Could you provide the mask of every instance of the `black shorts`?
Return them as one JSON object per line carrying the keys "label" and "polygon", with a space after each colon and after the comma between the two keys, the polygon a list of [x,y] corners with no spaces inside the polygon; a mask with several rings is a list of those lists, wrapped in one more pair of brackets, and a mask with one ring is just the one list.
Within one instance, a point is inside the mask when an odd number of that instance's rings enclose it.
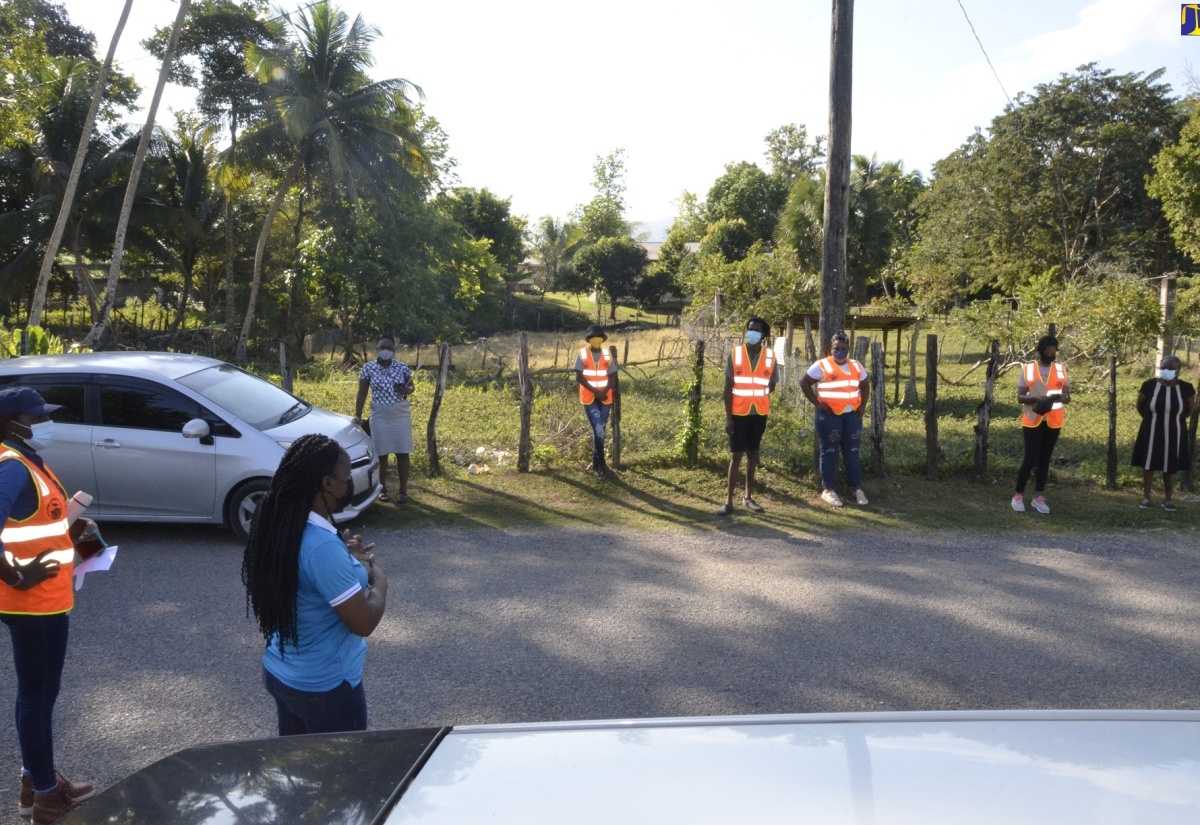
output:
{"label": "black shorts", "polygon": [[750,451],[758,451],[767,422],[768,415],[752,415],[738,416],[733,417],[733,432],[729,438],[731,453],[742,453]]}

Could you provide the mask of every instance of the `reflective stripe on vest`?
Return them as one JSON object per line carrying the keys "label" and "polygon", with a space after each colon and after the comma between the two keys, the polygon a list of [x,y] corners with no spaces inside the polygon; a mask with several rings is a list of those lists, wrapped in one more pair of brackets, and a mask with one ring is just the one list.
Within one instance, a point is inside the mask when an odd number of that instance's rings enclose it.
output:
{"label": "reflective stripe on vest", "polygon": [[865,379],[865,371],[860,363],[853,359],[848,359],[845,366],[839,365],[831,356],[820,360],[818,363],[824,375],[817,385],[816,392],[819,401],[827,404],[838,414],[857,410],[862,403],[860,383]]}
{"label": "reflective stripe on vest", "polygon": [[[1027,390],[1032,388],[1036,384],[1043,384],[1048,392],[1061,392],[1066,383],[1065,370],[1062,365],[1056,362],[1050,365],[1047,379],[1044,383],[1041,378],[1038,362],[1034,361],[1026,364],[1024,368],[1024,376]],[[1039,416],[1022,407],[1021,423],[1027,427],[1038,427],[1044,417],[1049,428],[1062,428],[1064,421],[1064,405],[1060,400],[1054,402],[1049,412]]]}
{"label": "reflective stripe on vest", "polygon": [[0,585],[0,613],[9,613],[42,615],[66,612],[73,607],[72,573],[75,555],[66,517],[66,494],[61,484],[48,468],[44,470],[18,451],[5,448],[0,454],[0,461],[16,460],[22,463],[31,475],[38,501],[35,513],[23,520],[9,519],[0,534],[6,557],[10,563],[20,566],[29,564],[41,553],[46,552],[45,559],[59,562],[58,575],[27,590],[20,590]]}
{"label": "reflective stripe on vest", "polygon": [[609,385],[609,369],[612,362],[607,350],[601,349],[599,363],[594,359],[593,354],[589,347],[583,347],[580,352],[580,356],[583,366],[582,374],[586,383],[593,388],[592,392],[580,385],[579,390],[580,403],[587,404],[593,403],[600,396],[599,400],[604,404],[612,404],[612,394]]}
{"label": "reflective stripe on vest", "polygon": [[762,348],[757,364],[752,369],[751,360],[744,344],[734,348],[732,353],[733,367],[733,380],[731,410],[733,415],[742,416],[749,415],[753,412],[764,416],[769,414],[770,404],[769,394],[775,359],[774,351],[766,347]]}

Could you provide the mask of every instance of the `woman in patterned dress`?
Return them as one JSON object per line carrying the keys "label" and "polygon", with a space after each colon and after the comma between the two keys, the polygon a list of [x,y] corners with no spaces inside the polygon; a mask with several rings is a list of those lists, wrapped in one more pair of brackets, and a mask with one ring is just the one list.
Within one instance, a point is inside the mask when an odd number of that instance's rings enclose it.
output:
{"label": "woman in patterned dress", "polygon": [[410,455],[413,445],[411,414],[408,397],[414,390],[412,371],[406,364],[395,359],[395,339],[385,335],[380,338],[377,345],[377,359],[366,363],[362,368],[356,402],[355,421],[361,424],[363,410],[369,389],[371,395],[370,416],[370,432],[380,463],[380,482],[383,488],[378,500],[385,503],[391,500],[387,492],[387,477],[388,455],[395,455],[399,485],[396,503],[406,504],[408,500],[407,491],[410,469]]}
{"label": "woman in patterned dress", "polygon": [[1147,380],[1140,388],[1136,406],[1142,421],[1134,448],[1131,464],[1143,468],[1144,494],[1140,507],[1146,509],[1151,507],[1152,480],[1155,472],[1162,472],[1164,481],[1164,510],[1176,511],[1172,499],[1174,474],[1186,465],[1187,453],[1187,419],[1195,407],[1196,399],[1195,389],[1190,383],[1179,380],[1180,359],[1173,355],[1167,355],[1162,360],[1158,377]]}

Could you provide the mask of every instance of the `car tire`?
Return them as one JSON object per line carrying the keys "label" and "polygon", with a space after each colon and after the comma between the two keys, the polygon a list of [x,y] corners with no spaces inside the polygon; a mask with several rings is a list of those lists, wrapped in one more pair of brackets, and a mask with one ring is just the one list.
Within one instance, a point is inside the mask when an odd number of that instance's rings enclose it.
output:
{"label": "car tire", "polygon": [[226,522],[231,528],[236,539],[240,542],[244,542],[248,537],[251,521],[255,511],[264,498],[270,486],[270,479],[255,479],[242,483],[229,498],[226,510]]}

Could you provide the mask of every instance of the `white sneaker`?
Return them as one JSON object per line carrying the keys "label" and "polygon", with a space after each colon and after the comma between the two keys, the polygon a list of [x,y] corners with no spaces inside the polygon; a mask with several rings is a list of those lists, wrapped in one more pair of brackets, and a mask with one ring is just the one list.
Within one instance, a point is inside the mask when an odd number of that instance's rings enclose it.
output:
{"label": "white sneaker", "polygon": [[838,507],[843,506],[843,502],[835,491],[828,489],[824,489],[820,495],[821,499],[833,506]]}
{"label": "white sneaker", "polygon": [[1013,510],[1019,513],[1022,513],[1026,511],[1023,494],[1015,494],[1012,499],[1011,505]]}
{"label": "white sneaker", "polygon": [[856,489],[854,495],[855,493],[855,498],[858,505],[867,505],[869,502],[867,497],[862,489]]}
{"label": "white sneaker", "polygon": [[1042,496],[1036,496],[1031,503],[1033,509],[1042,514],[1050,514],[1050,509]]}

